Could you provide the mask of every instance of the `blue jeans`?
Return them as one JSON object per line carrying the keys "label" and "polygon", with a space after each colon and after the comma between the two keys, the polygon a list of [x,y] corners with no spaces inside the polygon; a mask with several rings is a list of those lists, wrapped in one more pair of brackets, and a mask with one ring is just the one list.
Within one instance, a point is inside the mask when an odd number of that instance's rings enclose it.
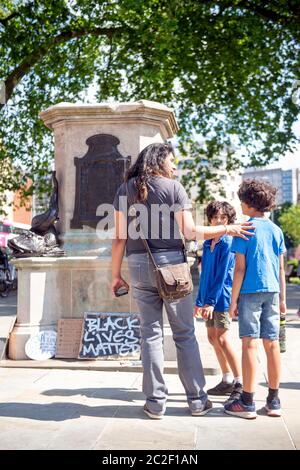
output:
{"label": "blue jeans", "polygon": [[[174,301],[161,300],[157,289],[153,264],[147,253],[129,254],[128,261],[132,292],[138,307],[141,318],[141,350],[143,369],[143,391],[146,396],[147,408],[154,413],[164,412],[168,393],[163,374],[164,361],[163,350],[163,306],[164,304],[172,331],[177,351],[178,373],[185,390],[190,410],[195,411],[201,408],[207,399],[207,395],[204,391],[205,379],[197,341],[195,335],[194,326],[192,293],[184,298]],[[153,254],[157,264],[176,264],[184,261],[182,251],[171,251],[169,252],[161,252]]]}
{"label": "blue jeans", "polygon": [[279,336],[279,321],[280,316],[279,309],[279,293],[269,292],[257,292],[259,293],[244,294],[240,294],[238,302],[238,310],[239,332],[239,337],[245,337],[262,338],[272,340],[278,340]]}

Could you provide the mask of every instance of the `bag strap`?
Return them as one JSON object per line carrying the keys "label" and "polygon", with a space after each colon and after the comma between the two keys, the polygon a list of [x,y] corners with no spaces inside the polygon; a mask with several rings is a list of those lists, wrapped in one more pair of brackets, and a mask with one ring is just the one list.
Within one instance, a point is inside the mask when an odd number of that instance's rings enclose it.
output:
{"label": "bag strap", "polygon": [[179,226],[178,228],[181,238],[183,247],[182,245],[183,256],[184,254],[184,259],[186,263],[188,262],[187,259],[187,253],[185,239],[182,233],[181,232]]}
{"label": "bag strap", "polygon": [[[129,206],[129,212],[131,211],[133,216],[134,216],[135,220],[136,228],[137,226],[136,213],[136,209],[134,208],[134,204],[135,204],[134,200],[131,196],[128,182],[126,182],[125,185]],[[141,224],[140,225],[140,229],[141,239],[149,255],[151,260],[153,263],[155,268],[158,269],[158,266],[155,260],[151,251],[148,243],[144,235]]]}

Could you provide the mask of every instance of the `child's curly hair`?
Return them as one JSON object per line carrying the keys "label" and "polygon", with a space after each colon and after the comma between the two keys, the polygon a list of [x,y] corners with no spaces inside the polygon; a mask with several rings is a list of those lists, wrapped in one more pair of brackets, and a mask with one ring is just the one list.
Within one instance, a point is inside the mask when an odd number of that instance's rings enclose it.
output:
{"label": "child's curly hair", "polygon": [[227,216],[228,220],[228,224],[233,224],[236,218],[236,212],[233,206],[231,206],[228,202],[224,201],[213,201],[208,204],[208,205],[206,209],[206,213],[209,223],[212,219],[220,210],[224,213],[223,214]]}
{"label": "child's curly hair", "polygon": [[245,179],[241,184],[238,191],[238,195],[239,199],[250,207],[252,207],[261,212],[268,212],[276,207],[276,199],[277,189],[269,183],[265,181],[256,179]]}

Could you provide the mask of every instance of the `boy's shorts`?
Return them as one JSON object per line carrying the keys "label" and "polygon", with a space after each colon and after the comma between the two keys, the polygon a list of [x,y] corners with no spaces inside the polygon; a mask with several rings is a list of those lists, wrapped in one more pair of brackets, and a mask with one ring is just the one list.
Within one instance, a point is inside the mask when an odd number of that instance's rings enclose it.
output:
{"label": "boy's shorts", "polygon": [[239,332],[239,337],[247,337],[260,338],[272,340],[277,340],[279,337],[279,321],[280,316],[279,309],[279,293],[269,292],[257,292],[259,293],[244,294],[240,294],[238,302],[238,310]]}
{"label": "boy's shorts", "polygon": [[230,323],[229,312],[227,311],[223,312],[219,312],[215,311],[213,313],[212,319],[209,319],[205,321],[206,325],[206,327],[213,327],[219,329],[229,329],[230,327]]}

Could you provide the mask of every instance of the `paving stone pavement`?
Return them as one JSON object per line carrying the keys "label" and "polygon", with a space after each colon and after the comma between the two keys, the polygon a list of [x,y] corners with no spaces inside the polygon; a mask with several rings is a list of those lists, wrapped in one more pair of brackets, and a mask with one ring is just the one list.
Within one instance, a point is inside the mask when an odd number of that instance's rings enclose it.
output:
{"label": "paving stone pavement", "polygon": [[[142,374],[138,372],[75,370],[0,368],[0,449],[89,449],[106,450],[145,449],[150,450],[183,449],[187,450],[216,449],[279,449],[290,450],[300,448],[299,392],[300,387],[299,378],[300,357],[298,340],[300,320],[292,320],[287,328],[288,338],[288,349],[283,358],[283,380],[281,394],[283,405],[283,416],[279,418],[268,418],[262,410],[266,394],[265,365],[261,349],[259,357],[258,384],[256,399],[259,414],[256,420],[248,421],[223,414],[222,402],[226,398],[218,397],[213,398],[214,409],[204,417],[193,417],[189,414],[182,385],[176,374],[166,374],[166,380],[169,390],[169,398],[166,414],[161,421],[150,420],[142,411],[144,400],[141,390]],[[231,333],[235,346],[240,352],[240,345],[237,336],[237,324],[234,323]],[[221,376],[207,376],[207,388],[215,385]],[[201,324],[203,342],[205,338],[205,326]]]}
{"label": "paving stone pavement", "polygon": [[[138,449],[151,450],[255,449],[274,450],[289,450],[300,449],[300,380],[300,350],[299,346],[300,320],[296,314],[297,293],[294,307],[290,308],[287,318],[287,351],[282,356],[282,379],[280,395],[283,407],[282,418],[271,418],[266,416],[263,409],[267,392],[265,359],[261,346],[259,350],[256,401],[259,415],[256,420],[248,421],[223,414],[222,402],[226,397],[212,397],[214,409],[204,417],[193,417],[189,414],[182,385],[176,374],[166,374],[166,380],[169,390],[167,413],[161,421],[150,420],[142,411],[144,398],[141,392],[142,376],[141,372],[23,368],[0,368],[0,450],[33,449],[55,449],[134,450]],[[205,324],[201,321],[197,323],[198,336],[204,365],[214,357],[206,338]],[[241,347],[236,322],[233,322],[230,335],[235,348],[240,354]],[[216,384],[221,377],[207,375],[207,389]]]}

